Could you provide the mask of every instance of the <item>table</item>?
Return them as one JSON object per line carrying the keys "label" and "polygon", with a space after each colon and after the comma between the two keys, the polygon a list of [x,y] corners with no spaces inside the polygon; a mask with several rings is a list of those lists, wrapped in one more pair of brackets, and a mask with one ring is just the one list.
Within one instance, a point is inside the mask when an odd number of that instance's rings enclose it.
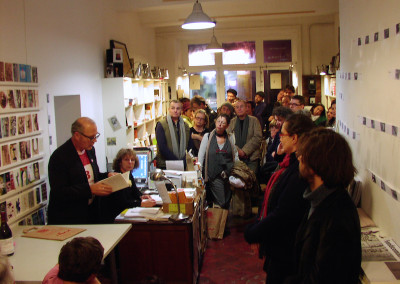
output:
{"label": "table", "polygon": [[[15,245],[15,253],[9,259],[14,269],[14,275],[17,283],[41,283],[47,272],[57,264],[60,250],[64,244],[73,239],[73,237],[68,239],[61,241],[47,240],[32,238],[21,237],[23,229],[32,226],[18,226],[13,229],[13,233]],[[82,228],[87,229],[74,237],[83,237],[91,236],[99,240],[104,248],[104,258],[108,255],[131,228],[131,224],[110,224],[108,225],[62,225],[63,227]]]}
{"label": "table", "polygon": [[206,246],[206,221],[204,211],[205,199],[205,195],[201,194],[196,198],[195,203],[194,214],[185,222],[181,223],[150,221],[143,223],[132,221],[120,217],[116,219],[116,223],[132,223],[132,228],[121,241],[118,246],[120,275],[119,279],[121,283],[139,283],[148,276],[157,276],[162,279],[163,283],[185,284],[196,283],[198,278],[200,265]]}

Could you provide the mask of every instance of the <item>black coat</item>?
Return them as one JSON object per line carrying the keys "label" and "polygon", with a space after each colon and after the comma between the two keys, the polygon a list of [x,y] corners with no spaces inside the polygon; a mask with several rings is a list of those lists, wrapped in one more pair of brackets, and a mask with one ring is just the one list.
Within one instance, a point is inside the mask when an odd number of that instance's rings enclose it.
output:
{"label": "black coat", "polygon": [[[50,187],[50,194],[48,210],[48,224],[80,224],[97,223],[98,208],[97,197],[89,207],[88,202],[92,195],[85,170],[78,154],[73,144],[71,138],[54,151],[49,160],[48,168]],[[96,182],[107,177],[107,173],[100,173],[98,167],[94,147],[90,150],[86,151],[93,169],[94,181]]]}
{"label": "black coat", "polygon": [[141,206],[141,193],[136,186],[134,179],[130,172],[129,176],[132,186],[115,192],[107,196],[100,197],[100,223],[114,223],[115,218],[124,210],[128,208],[139,207]]}
{"label": "black coat", "polygon": [[294,153],[291,153],[289,167],[282,173],[277,182],[269,197],[267,212],[267,217],[248,226],[245,232],[245,238],[248,243],[260,243],[266,258],[264,269],[267,273],[267,283],[281,283],[289,275],[295,271],[293,251],[296,233],[304,215],[308,210],[309,206],[307,201],[302,197],[307,185],[306,181],[302,180],[299,175],[299,163]]}
{"label": "black coat", "polygon": [[315,283],[349,284],[358,283],[358,279],[361,268],[361,232],[358,213],[354,204],[348,194],[343,188],[339,188],[323,200],[316,208],[308,220],[306,215],[299,229],[296,240],[297,274],[289,278],[285,283],[304,283],[311,284]]}

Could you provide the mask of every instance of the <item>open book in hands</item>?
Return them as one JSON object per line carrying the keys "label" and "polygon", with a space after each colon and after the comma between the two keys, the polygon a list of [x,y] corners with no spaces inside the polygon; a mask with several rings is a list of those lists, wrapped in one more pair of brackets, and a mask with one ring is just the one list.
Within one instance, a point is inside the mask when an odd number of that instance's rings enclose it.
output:
{"label": "open book in hands", "polygon": [[108,185],[112,187],[112,191],[114,192],[131,186],[132,184],[129,178],[129,171],[128,171],[124,173],[123,174],[119,173],[100,181],[100,182]]}

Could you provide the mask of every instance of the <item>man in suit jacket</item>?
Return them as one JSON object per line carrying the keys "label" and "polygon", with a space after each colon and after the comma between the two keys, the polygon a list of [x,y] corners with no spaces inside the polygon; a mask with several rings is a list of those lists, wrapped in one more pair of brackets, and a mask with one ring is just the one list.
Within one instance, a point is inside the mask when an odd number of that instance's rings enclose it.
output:
{"label": "man in suit jacket", "polygon": [[71,127],[72,137],[62,145],[54,151],[49,160],[48,168],[50,187],[50,193],[48,213],[48,224],[85,224],[96,223],[98,209],[96,196],[102,196],[109,195],[112,191],[111,187],[98,181],[114,174],[115,173],[100,173],[98,167],[94,148],[93,146],[99,136],[95,122],[91,119],[86,117],[81,117],[74,122]]}
{"label": "man in suit jacket", "polygon": [[244,162],[255,172],[257,171],[260,157],[261,157],[261,152],[260,148],[262,137],[261,127],[259,122],[257,118],[246,114],[246,102],[242,100],[238,100],[235,104],[235,109],[237,116],[232,119],[229,127],[227,130],[228,133],[234,132],[236,144],[238,151],[240,160]]}
{"label": "man in suit jacket", "polygon": [[[237,148],[240,160],[242,160],[256,174],[258,170],[259,162],[261,155],[261,147],[262,135],[260,123],[256,117],[247,115],[246,110],[246,102],[242,100],[238,100],[235,104],[235,111],[237,115],[236,117],[232,119],[228,129],[227,130],[228,133],[234,133],[235,137],[235,144]],[[251,214],[251,206],[250,195],[248,191],[240,190],[235,190],[233,194],[233,214],[248,218]],[[259,192],[253,192],[255,196]],[[257,184],[254,188],[258,188]]]}

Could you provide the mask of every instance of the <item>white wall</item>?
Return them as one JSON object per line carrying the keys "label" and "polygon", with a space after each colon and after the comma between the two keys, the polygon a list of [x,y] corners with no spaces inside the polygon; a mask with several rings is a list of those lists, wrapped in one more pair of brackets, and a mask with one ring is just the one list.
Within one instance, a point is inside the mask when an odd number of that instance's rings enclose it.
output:
{"label": "white wall", "polygon": [[[99,132],[103,133],[103,126],[101,94],[101,80],[104,76],[105,56],[105,51],[109,46],[110,38],[127,43],[130,55],[145,56],[150,63],[155,62],[155,38],[153,29],[142,29],[134,14],[116,13],[111,9],[112,1],[84,0],[37,0],[33,1],[19,0],[0,0],[0,61],[22,63],[38,66],[39,84],[39,91],[42,108],[46,112],[45,94],[50,94],[50,101],[49,114],[54,118],[53,96],[80,95],[81,99],[82,115],[92,117],[97,123]],[[96,144],[98,161],[101,170],[105,170],[104,136]],[[55,127],[53,123],[49,127],[49,135],[55,135]],[[45,139],[45,149],[49,149],[48,144],[48,139]],[[45,116],[42,125],[46,126]],[[51,151],[55,149],[54,142]]]}
{"label": "white wall", "polygon": [[[394,125],[400,126],[400,119],[399,115],[400,103],[398,97],[400,86],[400,81],[394,79],[394,69],[400,69],[400,34],[395,35],[395,25],[399,23],[400,6],[398,0],[351,0],[340,0],[341,64],[340,72],[351,72],[353,77],[354,72],[360,73],[358,81],[337,78],[337,118],[342,121],[359,135],[358,140],[348,139],[352,147],[354,159],[364,186],[362,198],[362,207],[370,214],[377,225],[394,238],[398,244],[400,240],[400,202],[393,199],[391,195],[380,189],[379,185],[372,182],[370,171],[374,172],[388,185],[400,192],[400,176],[398,172],[400,164],[400,138],[363,126],[357,116],[363,116]],[[390,35],[389,39],[383,39],[383,32],[385,28],[390,28]],[[374,42],[374,32],[379,32],[379,42]],[[366,46],[364,42],[366,34],[370,36],[370,43]],[[358,46],[358,37],[362,38],[362,45]]]}

